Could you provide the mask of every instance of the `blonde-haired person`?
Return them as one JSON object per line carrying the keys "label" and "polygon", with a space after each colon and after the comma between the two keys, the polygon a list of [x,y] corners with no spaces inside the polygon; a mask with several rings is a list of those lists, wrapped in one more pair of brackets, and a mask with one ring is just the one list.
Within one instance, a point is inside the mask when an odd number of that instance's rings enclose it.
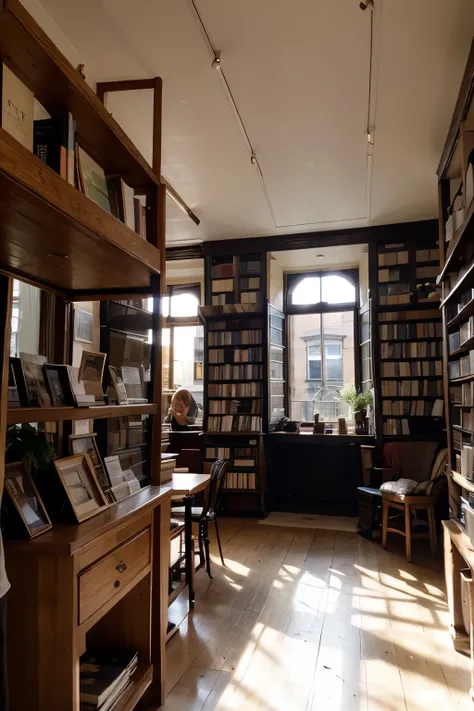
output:
{"label": "blonde-haired person", "polygon": [[191,393],[186,388],[180,388],[173,394],[171,401],[171,405],[168,411],[167,421],[171,421],[171,428],[173,431],[186,430],[189,426],[195,423],[198,412],[198,406]]}

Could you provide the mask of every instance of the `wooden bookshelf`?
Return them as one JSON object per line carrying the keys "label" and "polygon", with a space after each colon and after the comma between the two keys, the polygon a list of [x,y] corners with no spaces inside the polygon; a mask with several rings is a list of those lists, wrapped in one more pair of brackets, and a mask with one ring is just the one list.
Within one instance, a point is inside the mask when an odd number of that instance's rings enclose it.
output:
{"label": "wooden bookshelf", "polygon": [[[410,438],[413,428],[417,432],[416,437],[420,439],[418,418],[422,417],[425,428],[429,429],[431,414],[435,401],[443,398],[442,371],[442,338],[443,334],[439,300],[435,285],[439,266],[439,252],[436,233],[431,239],[425,235],[419,239],[415,233],[413,239],[378,244],[376,258],[377,286],[374,330],[376,334],[374,346],[379,355],[379,374],[377,387],[380,410],[378,423],[384,439]],[[440,437],[439,418],[433,418],[433,440]]]}
{"label": "wooden bookshelf", "polygon": [[[138,196],[147,195],[147,239],[142,238],[24,148],[0,125],[0,333],[2,352],[2,375],[0,409],[0,483],[3,490],[6,427],[31,422],[61,423],[55,428],[64,453],[71,421],[89,419],[100,423],[115,418],[149,415],[150,424],[146,450],[150,482],[135,494],[79,524],[71,523],[67,507],[60,508],[51,530],[31,540],[5,540],[6,565],[12,588],[9,595],[8,626],[15,631],[7,643],[11,711],[79,711],[79,658],[93,643],[137,650],[139,664],[130,684],[116,703],[118,711],[131,711],[147,692],[147,701],[158,707],[164,699],[169,553],[170,487],[160,487],[160,411],[161,399],[160,298],[164,277],[166,187],[161,182],[161,78],[150,80],[154,90],[153,167],[149,165],[75,68],[62,55],[18,0],[0,2],[0,81],[4,63],[54,118],[73,114],[76,143],[103,169],[106,176],[119,175]],[[70,301],[139,299],[153,296],[154,310],[146,322],[153,332],[149,402],[137,405],[101,405],[97,407],[7,408],[7,402],[12,306],[12,284],[14,276],[54,295],[54,322],[51,326],[55,363],[71,363]],[[103,572],[116,555],[124,558],[123,577],[115,586]],[[138,331],[144,327],[144,315],[138,308],[127,314]],[[94,570],[101,589],[86,591],[85,578]],[[93,602],[93,612],[83,613],[85,595]],[[29,683],[25,684],[24,668],[28,669]],[[53,485],[53,472],[47,486]]]}
{"label": "wooden bookshelf", "polygon": [[[466,506],[470,506],[470,498],[474,492],[474,484],[471,480],[472,472],[468,471],[470,450],[474,442],[474,402],[472,390],[474,378],[474,201],[468,193],[474,177],[474,134],[472,120],[474,109],[474,45],[473,41],[450,128],[438,169],[439,189],[439,228],[441,251],[441,271],[437,280],[443,291],[442,309],[444,328],[444,389],[446,408],[450,474],[448,480],[450,520],[443,522],[445,535],[445,569],[451,628],[455,648],[471,655],[471,680],[474,689],[474,669],[473,644],[466,645],[466,632],[461,622],[462,601],[459,582],[460,568],[467,567],[474,571],[473,545],[468,532]],[[472,624],[469,633],[474,634]]]}

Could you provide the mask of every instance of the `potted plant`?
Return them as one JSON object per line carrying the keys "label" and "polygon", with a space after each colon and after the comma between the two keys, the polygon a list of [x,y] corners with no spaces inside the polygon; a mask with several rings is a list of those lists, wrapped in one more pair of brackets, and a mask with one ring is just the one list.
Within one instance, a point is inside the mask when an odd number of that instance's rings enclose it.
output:
{"label": "potted plant", "polygon": [[345,402],[348,403],[353,413],[356,427],[356,433],[363,434],[367,432],[367,408],[373,404],[373,397],[371,391],[365,392],[358,392],[354,386],[346,386],[340,390],[341,399]]}
{"label": "potted plant", "polygon": [[6,461],[10,462],[23,461],[28,471],[32,474],[32,470],[37,472],[47,470],[49,467],[55,455],[54,447],[48,442],[43,434],[38,432],[32,425],[25,423],[20,426],[14,425],[8,428],[6,438]]}

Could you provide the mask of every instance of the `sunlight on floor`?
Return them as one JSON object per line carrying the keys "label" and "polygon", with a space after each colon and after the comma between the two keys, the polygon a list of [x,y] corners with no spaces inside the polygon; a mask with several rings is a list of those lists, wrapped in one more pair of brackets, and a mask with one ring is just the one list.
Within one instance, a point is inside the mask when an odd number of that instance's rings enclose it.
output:
{"label": "sunlight on floor", "polygon": [[263,527],[233,519],[222,525],[226,568],[212,555],[214,581],[210,581],[202,570],[196,578],[197,596],[195,612],[183,620],[180,631],[167,647],[169,694],[163,711],[366,711],[466,711],[472,707],[469,698],[470,672],[468,660],[453,651],[447,629],[448,619],[440,569],[406,565],[402,558],[347,532],[287,529]]}

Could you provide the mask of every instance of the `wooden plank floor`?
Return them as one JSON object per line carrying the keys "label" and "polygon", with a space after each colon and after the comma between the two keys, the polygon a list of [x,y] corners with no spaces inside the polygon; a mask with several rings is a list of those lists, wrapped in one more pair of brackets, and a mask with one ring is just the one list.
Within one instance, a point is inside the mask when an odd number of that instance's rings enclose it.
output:
{"label": "wooden plank floor", "polygon": [[[414,564],[407,564],[396,537],[391,552],[352,533],[262,526],[252,520],[222,519],[221,533],[227,566],[221,567],[212,543],[214,581],[209,580],[203,569],[196,576],[197,597],[195,610],[181,622],[180,630],[167,645],[167,696],[164,711],[370,711],[473,710],[469,697],[470,677],[468,659],[453,651],[447,629],[447,613],[441,562],[432,563],[425,548],[415,548]],[[179,598],[171,611],[172,619],[181,620],[185,607]]]}

